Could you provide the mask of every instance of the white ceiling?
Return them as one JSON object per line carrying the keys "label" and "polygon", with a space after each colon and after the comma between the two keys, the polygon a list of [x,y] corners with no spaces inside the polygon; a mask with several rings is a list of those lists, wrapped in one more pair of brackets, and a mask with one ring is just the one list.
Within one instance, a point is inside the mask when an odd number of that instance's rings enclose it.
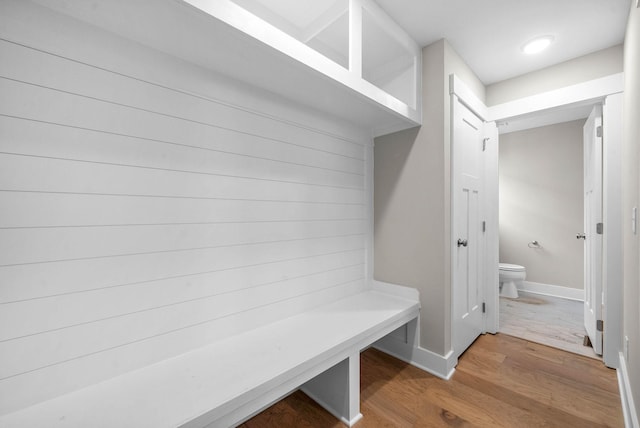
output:
{"label": "white ceiling", "polygon": [[[464,59],[485,85],[500,81],[622,43],[631,0],[380,0],[375,1],[422,46],[426,46],[442,38],[446,38],[459,55]],[[532,56],[523,55],[520,49],[525,42],[539,35],[553,35],[555,40],[551,47],[540,54]]]}

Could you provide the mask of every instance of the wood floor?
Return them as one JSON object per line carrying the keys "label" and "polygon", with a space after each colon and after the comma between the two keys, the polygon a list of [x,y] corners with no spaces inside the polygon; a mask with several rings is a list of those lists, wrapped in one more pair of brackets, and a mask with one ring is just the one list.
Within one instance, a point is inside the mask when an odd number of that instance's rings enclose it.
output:
{"label": "wood floor", "polygon": [[[365,350],[361,358],[361,411],[364,417],[355,427],[361,428],[382,427],[569,427],[624,426],[615,371],[607,368],[599,361],[502,334],[481,336],[461,357],[455,373],[450,381],[444,381],[374,349]],[[305,427],[331,428],[345,427],[341,423],[301,392],[296,392],[243,424],[241,428],[264,428]]]}

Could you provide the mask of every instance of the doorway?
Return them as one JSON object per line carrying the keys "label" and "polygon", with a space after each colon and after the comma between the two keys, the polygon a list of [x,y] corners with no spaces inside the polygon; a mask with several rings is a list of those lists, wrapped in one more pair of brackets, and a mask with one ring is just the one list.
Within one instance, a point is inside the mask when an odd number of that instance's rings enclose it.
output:
{"label": "doorway", "polygon": [[[536,113],[551,113],[559,109],[582,106],[599,102],[603,103],[603,131],[606,141],[603,151],[603,222],[605,230],[603,237],[603,255],[602,272],[603,290],[602,297],[607,306],[602,314],[603,344],[603,361],[607,366],[615,368],[619,365],[618,356],[621,345],[621,312],[622,302],[621,277],[622,227],[621,180],[621,144],[623,76],[618,74],[551,91],[546,93],[509,102],[489,108],[489,117],[499,122],[530,118]],[[494,332],[499,331],[499,301],[497,291],[491,301],[496,310],[489,310],[486,319],[487,331]],[[490,296],[493,285],[487,282],[486,294]]]}
{"label": "doorway", "polygon": [[513,296],[503,290],[500,299],[500,332],[586,356],[598,358],[591,347],[584,346],[585,328],[583,309],[585,278],[584,248],[595,240],[576,239],[584,236],[585,212],[584,194],[585,172],[584,128],[586,119],[593,109],[592,104],[557,110],[550,113],[539,113],[527,118],[497,123],[500,133],[499,172],[500,262],[523,266],[526,273],[524,280],[518,282],[518,297]]}

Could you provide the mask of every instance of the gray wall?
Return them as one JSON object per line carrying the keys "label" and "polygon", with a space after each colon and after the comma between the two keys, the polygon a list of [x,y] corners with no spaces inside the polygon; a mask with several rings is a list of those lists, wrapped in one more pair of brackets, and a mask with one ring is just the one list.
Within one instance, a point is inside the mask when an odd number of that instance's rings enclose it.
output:
{"label": "gray wall", "polygon": [[639,151],[640,147],[640,96],[640,9],[632,3],[625,40],[624,61],[625,79],[623,147],[623,202],[624,228],[623,232],[624,240],[624,335],[629,338],[629,357],[627,363],[632,391],[635,401],[636,409],[640,409],[640,343],[640,278],[639,274],[640,258],[638,235],[632,233],[630,225],[631,208],[640,206],[640,187],[638,170],[640,163]]}
{"label": "gray wall", "polygon": [[556,89],[618,73],[623,71],[623,49],[621,44],[561,63],[550,67],[500,82],[488,86],[486,90],[486,105],[491,106]]}
{"label": "gray wall", "polygon": [[374,221],[375,225],[374,246],[375,251],[374,268],[375,279],[416,287],[420,292],[422,306],[421,319],[421,347],[444,356],[451,348],[450,306],[451,283],[450,272],[450,101],[448,82],[449,75],[454,72],[484,100],[484,86],[444,39],[423,48],[423,127],[383,136],[375,139],[374,166]]}
{"label": "gray wall", "polygon": [[[500,135],[500,162],[499,173],[500,195],[500,262],[524,265],[527,270],[527,281],[583,289],[583,242],[575,237],[576,233],[583,231],[583,120],[569,122]],[[531,249],[527,245],[532,240],[540,241],[542,249]]]}

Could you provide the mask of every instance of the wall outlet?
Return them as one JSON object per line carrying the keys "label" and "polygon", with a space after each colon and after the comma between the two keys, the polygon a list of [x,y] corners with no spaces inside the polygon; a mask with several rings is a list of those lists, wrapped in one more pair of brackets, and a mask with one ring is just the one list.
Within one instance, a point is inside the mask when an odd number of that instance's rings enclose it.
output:
{"label": "wall outlet", "polygon": [[627,364],[629,361],[629,340],[628,336],[625,336],[624,338],[623,349],[623,355]]}

